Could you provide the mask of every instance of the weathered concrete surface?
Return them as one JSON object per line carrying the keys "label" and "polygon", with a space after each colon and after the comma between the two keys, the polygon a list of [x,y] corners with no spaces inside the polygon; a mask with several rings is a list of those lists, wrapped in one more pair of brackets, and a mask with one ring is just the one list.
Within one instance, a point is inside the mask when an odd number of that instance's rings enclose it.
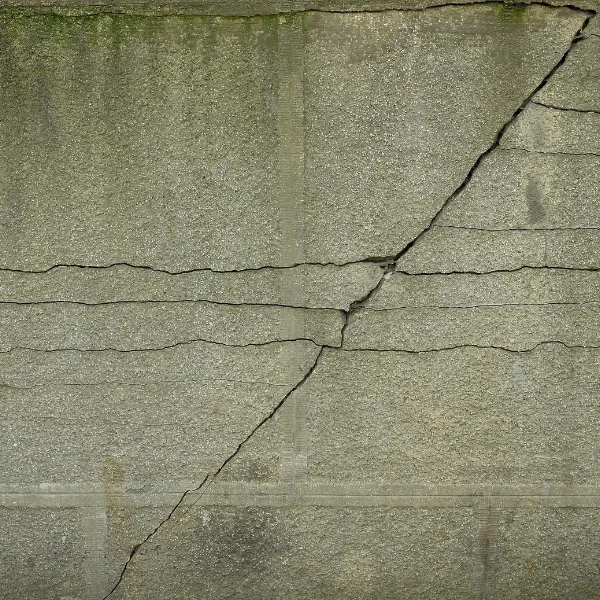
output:
{"label": "weathered concrete surface", "polygon": [[[600,156],[600,113],[590,113],[574,111],[564,111],[547,108],[541,105],[531,103],[508,129],[500,142],[500,147],[510,149],[523,149],[534,152],[569,154],[590,154]],[[597,183],[594,179],[598,169],[594,168],[587,174],[591,181],[584,180],[592,187]],[[553,157],[552,166],[556,167],[560,157]],[[569,170],[557,168],[558,172]]]}
{"label": "weathered concrete surface", "polygon": [[206,267],[223,270],[313,262],[336,263],[394,254],[424,228],[498,132],[569,47],[585,16],[576,11],[535,6],[522,10],[496,5],[464,8],[450,7],[431,11],[346,14],[305,14],[291,19],[272,17],[247,19],[114,17],[2,17],[0,87],[3,103],[0,131],[0,173],[5,181],[0,198],[0,267],[42,271],[58,264],[105,265],[123,262],[175,271]]}
{"label": "weathered concrete surface", "polygon": [[[3,473],[0,483],[0,598],[99,599],[120,598],[275,599],[360,598],[586,599],[597,597],[598,544],[594,516],[600,506],[598,447],[600,213],[598,209],[597,19],[592,12],[538,5],[451,6],[414,11],[428,0],[180,3],[89,6],[78,0],[6,1],[0,8],[0,377]],[[29,6],[23,14],[8,9],[17,1]]]}
{"label": "weathered concrete surface", "polygon": [[269,268],[238,272],[214,272],[209,270],[172,274],[124,265],[116,265],[107,269],[71,267],[58,267],[48,272],[34,274],[15,271],[0,271],[0,302],[32,302],[65,301],[88,303],[101,303],[127,301],[204,301],[234,304],[273,304],[314,308],[336,308],[347,310],[355,299],[365,296],[377,283],[381,276],[381,269],[377,264],[358,263],[340,267],[329,265],[303,265],[291,268],[275,269]]}
{"label": "weathered concrete surface", "polygon": [[513,270],[525,267],[551,267],[567,269],[596,270],[600,269],[600,239],[597,230],[562,230],[558,229],[525,231],[516,230],[490,231],[466,228],[434,227],[398,261],[397,270],[412,273],[428,273],[471,272],[482,273],[500,270]]}
{"label": "weathered concrete surface", "polygon": [[[426,599],[443,594],[444,598],[461,599],[472,589],[471,547],[476,534],[476,523],[471,511],[457,511],[453,509],[403,509],[316,507],[273,508],[271,507],[194,507],[177,526],[187,530],[189,543],[173,546],[169,558],[153,545],[146,546],[135,568],[131,570],[130,582],[122,598],[140,598],[149,585],[156,599],[172,598],[171,582],[176,578],[183,597],[220,599],[237,597],[254,598],[382,598],[390,600],[398,597],[399,589],[411,589],[411,598]],[[203,564],[200,571],[194,564]]]}
{"label": "weathered concrete surface", "polygon": [[584,40],[575,47],[561,68],[547,85],[535,96],[534,100],[543,104],[567,109],[600,111],[600,66],[598,62],[598,54],[600,50],[600,39],[594,35]]}
{"label": "weathered concrete surface", "polygon": [[122,350],[158,349],[199,340],[235,346],[240,346],[298,339],[309,339],[321,345],[339,346],[344,317],[342,311],[255,305],[226,305],[201,302],[134,302],[87,305],[60,302],[36,304],[0,304],[0,329],[2,336],[0,347],[3,351],[21,347],[44,350],[65,349],[97,350],[110,349]]}

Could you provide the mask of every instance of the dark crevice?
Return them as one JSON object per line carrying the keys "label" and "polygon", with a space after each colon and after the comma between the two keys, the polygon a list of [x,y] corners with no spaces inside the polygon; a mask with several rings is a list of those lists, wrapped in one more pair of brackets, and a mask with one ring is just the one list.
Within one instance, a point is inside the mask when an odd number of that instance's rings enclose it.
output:
{"label": "dark crevice", "polygon": [[521,147],[509,146],[501,145],[498,150],[507,151],[515,151],[524,152],[532,154],[551,156],[583,156],[600,157],[600,153],[586,152],[573,152],[555,151],[551,151],[533,150]]}
{"label": "dark crevice", "polygon": [[[183,503],[188,495],[199,492],[204,489],[207,483],[213,481],[237,455],[246,444],[255,434],[258,430],[275,416],[286,401],[294,392],[301,388],[315,370],[326,347],[321,348],[312,365],[307,371],[304,376],[291,390],[287,392],[271,412],[257,424],[254,428],[225,460],[218,469],[211,474],[207,474],[199,485],[195,488],[189,489],[184,492],[175,506],[164,520],[140,543],[133,548],[128,559],[125,564],[116,583],[103,600],[107,600],[117,589],[121,583],[131,562],[142,546],[143,546],[157,534],[162,527],[171,519],[179,508]],[[189,506],[182,516],[186,514],[201,499],[202,493]]]}
{"label": "dark crevice", "polygon": [[525,270],[538,270],[563,271],[589,273],[599,272],[600,268],[593,267],[587,268],[564,267],[560,266],[544,265],[526,265],[510,269],[496,269],[476,271],[470,270],[437,271],[425,272],[413,272],[402,270],[397,270],[392,273],[417,277],[447,275],[488,275],[498,273],[513,273]]}
{"label": "dark crevice", "polygon": [[445,352],[468,348],[486,350],[488,349],[517,354],[532,352],[541,347],[548,345],[559,345],[567,349],[580,350],[591,350],[600,349],[600,346],[589,345],[570,345],[558,340],[546,340],[538,343],[526,349],[513,349],[501,346],[493,345],[461,344],[455,346],[451,346],[418,350],[396,349],[390,348],[386,349],[368,348],[344,348],[337,351],[343,352],[362,352],[385,353],[422,354]]}
{"label": "dark crevice", "polygon": [[512,228],[508,227],[499,229],[452,225],[436,225],[436,229],[449,229],[470,230],[486,232],[500,232],[500,233],[509,231],[512,232],[537,232],[560,231],[596,231],[600,230],[600,227],[557,227],[535,228]]}
{"label": "dark crevice", "polygon": [[362,310],[376,312],[384,312],[400,310],[427,309],[456,310],[483,308],[521,307],[534,307],[557,306],[578,306],[600,304],[600,300],[597,301],[591,300],[590,301],[572,302],[536,302],[526,303],[520,302],[492,304],[494,303],[485,304],[463,305],[426,305],[400,306],[377,308],[366,307]]}
{"label": "dark crevice", "polygon": [[[600,110],[585,110],[577,109],[573,108],[561,107],[554,105],[543,103],[538,101],[532,100],[532,103],[545,108],[563,112],[570,112],[584,114],[593,114],[600,115]],[[589,34],[592,35],[597,35],[595,34]]]}
{"label": "dark crevice", "polygon": [[181,300],[119,300],[99,302],[87,302],[71,300],[53,300],[31,301],[14,301],[0,300],[0,304],[11,305],[29,306],[46,305],[75,305],[91,307],[113,305],[165,304],[204,304],[228,307],[254,307],[277,308],[312,311],[340,312],[344,312],[344,309],[334,308],[320,308],[288,305],[273,303],[235,303],[204,300],[194,300],[185,299]]}
{"label": "dark crevice", "polygon": [[[160,3],[134,2],[123,0],[112,3],[91,3],[85,6],[74,0],[64,0],[53,4],[47,4],[41,8],[25,4],[15,4],[9,7],[0,8],[0,14],[15,12],[29,16],[36,16],[40,14],[58,14],[66,17],[83,18],[104,14],[117,16],[136,15],[157,18],[203,16],[210,18],[232,19],[241,18],[284,16],[294,14],[322,13],[327,14],[375,14],[401,12],[414,12],[418,13],[451,7],[463,8],[468,6],[491,5],[502,5],[519,9],[531,6],[539,6],[551,9],[568,9],[581,12],[591,12],[587,9],[570,3],[554,4],[540,0],[531,2],[503,2],[496,0],[470,0],[463,2],[451,2],[431,3],[421,7],[389,7],[379,8],[349,7],[340,9],[302,8],[282,10],[278,8],[257,10],[217,12],[204,12],[206,5],[196,0],[189,2]],[[63,14],[70,9],[79,11],[75,14]],[[238,2],[243,6],[243,1]]]}
{"label": "dark crevice", "polygon": [[47,349],[30,347],[16,346],[6,350],[0,350],[0,354],[5,354],[17,351],[26,351],[46,353],[63,352],[97,353],[106,352],[128,353],[149,352],[158,352],[182,346],[198,343],[205,343],[213,345],[236,348],[241,348],[262,347],[277,344],[282,344],[300,342],[309,342],[317,347],[321,347],[313,339],[302,337],[282,340],[273,340],[265,342],[261,342],[242,344],[233,344],[201,338],[197,338],[179,342],[164,346],[151,348],[143,348],[123,349],[111,347],[99,348],[82,348],[68,347]]}
{"label": "dark crevice", "polygon": [[144,270],[169,275],[181,275],[205,272],[217,274],[237,274],[251,272],[272,270],[277,271],[295,269],[305,266],[310,267],[330,267],[341,268],[354,265],[375,262],[379,261],[366,258],[364,259],[351,261],[340,263],[328,262],[324,263],[316,262],[304,262],[283,266],[265,266],[226,270],[222,270],[206,267],[175,271],[145,265],[141,265],[125,262],[117,262],[106,265],[92,265],[61,263],[53,265],[45,269],[33,270],[5,267],[0,267],[0,272],[4,272],[28,274],[46,274],[58,269],[103,270],[111,269],[121,267],[126,267],[138,270]]}

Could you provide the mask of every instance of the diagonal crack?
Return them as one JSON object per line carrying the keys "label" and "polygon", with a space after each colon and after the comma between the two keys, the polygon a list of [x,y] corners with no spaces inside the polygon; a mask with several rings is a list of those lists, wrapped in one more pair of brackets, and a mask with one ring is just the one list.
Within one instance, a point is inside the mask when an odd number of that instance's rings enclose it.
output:
{"label": "diagonal crack", "polygon": [[[574,47],[583,39],[582,33],[596,12],[584,11],[576,7],[569,7],[588,15],[581,27],[576,33],[566,51],[540,83],[519,106],[508,121],[499,129],[492,143],[477,159],[462,182],[446,200],[427,225],[417,236],[393,256],[369,259],[373,262],[380,263],[383,272],[377,283],[361,298],[353,302],[345,313],[345,320],[341,332],[342,346],[345,333],[352,317],[376,295],[389,273],[394,271],[399,261],[433,226],[443,211],[465,188],[483,160],[495,149],[499,146],[502,137],[509,126],[514,122],[536,94],[542,89],[554,74],[563,64]],[[214,473],[207,475],[197,487],[185,491],[178,502],[168,515],[141,543],[134,547],[120,574],[118,581],[103,600],[107,600],[120,586],[132,561],[142,547],[158,533],[164,525],[170,521],[189,495],[204,490],[223,470],[262,426],[273,418],[291,395],[305,384],[317,367],[327,346],[322,346],[314,362],[300,382],[287,393],[268,416],[259,423],[236,448]],[[202,493],[188,508],[186,513],[201,499]],[[541,2],[535,2],[539,5],[557,7]],[[464,5],[455,3],[439,6]]]}
{"label": "diagonal crack", "polygon": [[[133,548],[126,562],[116,583],[103,600],[110,598],[120,585],[123,580],[131,562],[142,547],[157,534],[166,523],[172,519],[175,514],[190,494],[200,492],[221,473],[226,466],[230,463],[247,443],[262,426],[275,417],[288,398],[305,384],[316,368],[325,349],[326,348],[322,346],[313,363],[304,376],[292,389],[287,392],[271,412],[255,426],[255,427],[218,468],[218,469],[211,474],[207,474],[199,485],[195,488],[188,489],[184,492],[175,506],[163,521],[140,543]],[[187,509],[182,516],[188,512],[201,499],[202,495],[201,493],[193,503],[189,505]]]}

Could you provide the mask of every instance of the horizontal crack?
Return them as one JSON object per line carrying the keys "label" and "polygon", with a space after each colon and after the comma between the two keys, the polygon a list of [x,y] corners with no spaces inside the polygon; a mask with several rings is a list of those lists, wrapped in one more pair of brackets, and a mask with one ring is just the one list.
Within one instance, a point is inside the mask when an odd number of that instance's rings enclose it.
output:
{"label": "horizontal crack", "polygon": [[600,304],[600,300],[596,301],[571,302],[549,302],[529,303],[517,302],[513,303],[489,304],[459,305],[455,306],[451,305],[427,305],[409,306],[387,307],[382,308],[364,307],[364,311],[382,312],[398,310],[427,309],[460,310],[464,309],[485,308],[517,307],[524,306],[528,307],[545,306],[576,306]]}
{"label": "horizontal crack", "polygon": [[196,343],[205,343],[219,346],[239,348],[260,347],[276,344],[281,344],[299,342],[309,342],[318,347],[322,347],[311,339],[302,337],[303,338],[292,338],[284,340],[273,340],[265,342],[242,344],[232,344],[199,338],[183,341],[168,345],[159,347],[147,348],[121,349],[112,347],[98,348],[78,348],[70,347],[46,349],[28,347],[16,346],[6,350],[0,350],[0,354],[5,354],[17,351],[26,351],[47,353],[62,352],[114,352],[123,353],[146,352],[156,352]]}
{"label": "horizontal crack", "polygon": [[371,261],[369,258],[341,263],[326,262],[328,263],[310,262],[306,262],[296,263],[285,266],[264,266],[248,268],[228,270],[220,270],[207,267],[175,271],[145,265],[141,265],[125,262],[117,262],[106,265],[91,265],[62,263],[51,266],[45,269],[35,270],[30,270],[6,267],[0,267],[0,272],[4,272],[28,274],[46,274],[58,269],[101,270],[114,269],[120,267],[127,267],[132,269],[148,271],[169,275],[181,275],[205,272],[217,274],[237,274],[269,270],[277,271],[294,269],[305,266],[342,268],[348,266],[369,263],[377,263],[377,260]]}
{"label": "horizontal crack", "polygon": [[[131,2],[131,0],[120,0],[118,5],[108,2],[96,1],[90,6],[82,6],[78,0],[63,0],[38,6],[16,3],[9,7],[0,8],[0,14],[18,11],[27,11],[26,15],[45,14],[49,11],[78,9],[78,14],[65,16],[87,17],[103,14],[118,16],[134,13],[155,18],[201,16],[224,19],[246,18],[270,16],[284,16],[294,14],[308,14],[312,13],[331,14],[351,14],[355,13],[368,14],[395,13],[400,12],[419,13],[451,7],[462,8],[470,6],[487,5],[495,6],[500,5],[519,8],[525,8],[531,6],[540,6],[550,9],[559,9],[563,8],[586,13],[594,12],[568,2],[554,4],[540,0],[526,3],[518,2],[504,2],[496,0],[468,0],[464,2],[451,2],[431,3],[421,7],[391,7],[379,8],[349,7],[341,9],[331,9],[313,8],[307,9],[290,7],[283,11],[279,7],[271,9],[264,5],[260,10],[241,10],[232,14],[230,1],[226,12],[213,12],[207,15],[204,11],[206,5],[197,1],[167,3]],[[213,1],[211,8],[214,11],[214,4],[220,4]],[[87,9],[86,13],[81,9]]]}
{"label": "horizontal crack", "polygon": [[495,269],[475,271],[471,270],[432,271],[430,272],[411,272],[403,270],[395,270],[391,275],[399,274],[408,276],[421,277],[433,275],[486,275],[498,273],[514,273],[525,270],[531,270],[540,271],[538,270],[577,272],[589,272],[594,273],[600,271],[600,268],[593,267],[587,268],[563,267],[559,266],[545,265],[538,266],[534,265],[524,265],[511,269]]}
{"label": "horizontal crack", "polygon": [[463,344],[451,346],[418,350],[394,349],[356,348],[344,348],[335,350],[342,352],[364,352],[387,353],[422,354],[445,352],[467,348],[480,349],[484,350],[489,349],[512,353],[528,353],[534,351],[540,347],[547,345],[559,345],[569,349],[579,350],[580,349],[600,349],[600,346],[589,345],[570,345],[558,340],[546,340],[538,343],[526,349],[514,349],[501,346],[493,345]]}
{"label": "horizontal crack", "polygon": [[[532,99],[532,104],[544,107],[550,109],[563,112],[571,112],[583,114],[595,114],[600,115],[600,110],[587,110],[571,108],[557,106],[557,105],[548,104],[533,100]],[[595,34],[589,34],[592,35],[597,35]]]}
{"label": "horizontal crack", "polygon": [[600,153],[586,152],[575,152],[553,151],[532,150],[527,148],[511,146],[501,145],[498,150],[507,152],[514,151],[523,152],[531,154],[550,156],[581,156],[600,157]]}
{"label": "horizontal crack", "polygon": [[486,232],[502,232],[506,231],[527,232],[563,231],[596,231],[600,230],[600,227],[557,227],[535,228],[509,228],[511,227],[497,229],[466,226],[448,225],[436,225],[435,228],[440,229],[449,229],[470,230]]}

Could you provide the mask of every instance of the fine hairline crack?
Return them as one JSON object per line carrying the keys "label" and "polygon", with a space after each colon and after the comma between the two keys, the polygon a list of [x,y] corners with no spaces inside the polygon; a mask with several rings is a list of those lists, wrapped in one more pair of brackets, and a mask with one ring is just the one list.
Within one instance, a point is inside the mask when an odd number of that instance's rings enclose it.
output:
{"label": "fine hairline crack", "polygon": [[[536,95],[563,64],[574,47],[583,39],[582,33],[596,13],[574,7],[568,7],[588,15],[581,26],[575,34],[568,48],[543,79],[519,106],[498,131],[491,145],[478,157],[462,182],[444,202],[425,228],[412,240],[393,256],[376,261],[385,264],[378,282],[361,298],[353,302],[345,313],[345,320],[341,332],[342,347],[345,334],[352,317],[377,294],[386,278],[387,274],[394,271],[400,259],[430,230],[446,207],[464,190],[481,163],[491,152],[499,146],[502,137],[510,125],[514,122]],[[203,490],[217,477],[261,427],[275,416],[288,398],[304,385],[316,369],[326,348],[322,346],[313,363],[304,376],[280,401],[271,412],[261,421],[255,427],[226,459],[217,470],[206,475],[199,485],[184,492],[177,503],[167,516],[143,541],[134,547],[120,574],[118,580],[103,600],[107,600],[117,590],[124,578],[131,562],[142,547],[156,535],[166,523],[170,521],[189,495]],[[186,513],[201,499],[202,492],[187,509]],[[547,5],[543,2],[535,4]]]}

